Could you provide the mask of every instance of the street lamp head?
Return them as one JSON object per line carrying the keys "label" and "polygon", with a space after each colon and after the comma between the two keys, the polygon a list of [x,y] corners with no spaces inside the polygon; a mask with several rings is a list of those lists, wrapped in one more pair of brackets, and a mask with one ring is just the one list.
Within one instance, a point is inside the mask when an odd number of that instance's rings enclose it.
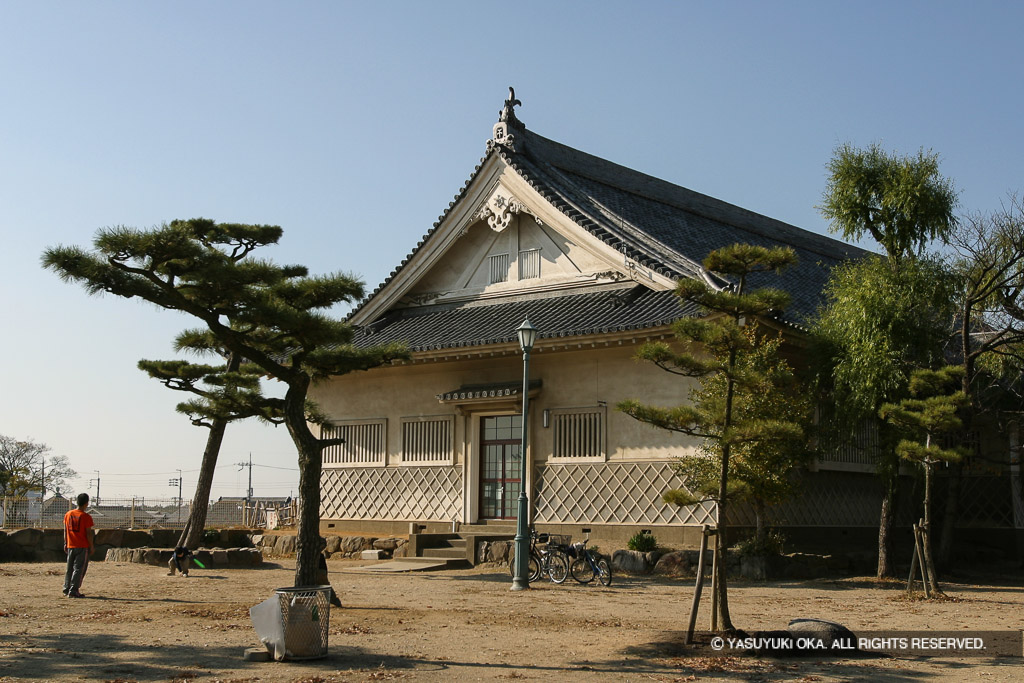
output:
{"label": "street lamp head", "polygon": [[532,325],[527,317],[521,325],[517,329],[517,333],[520,345],[523,351],[527,353],[531,351],[539,331]]}

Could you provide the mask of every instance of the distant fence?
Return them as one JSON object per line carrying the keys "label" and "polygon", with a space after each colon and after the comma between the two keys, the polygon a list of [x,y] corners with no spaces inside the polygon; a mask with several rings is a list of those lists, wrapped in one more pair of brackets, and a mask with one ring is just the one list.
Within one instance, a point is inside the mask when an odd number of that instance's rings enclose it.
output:
{"label": "distant fence", "polygon": [[[181,529],[188,520],[192,502],[175,499],[134,497],[130,498],[105,498],[87,509],[93,520],[96,528]],[[293,526],[297,515],[297,500],[222,499],[211,502],[207,512],[205,528],[275,528]],[[73,501],[58,496],[43,501],[40,497],[4,497],[0,503],[0,528],[62,528],[65,513],[76,506]]]}

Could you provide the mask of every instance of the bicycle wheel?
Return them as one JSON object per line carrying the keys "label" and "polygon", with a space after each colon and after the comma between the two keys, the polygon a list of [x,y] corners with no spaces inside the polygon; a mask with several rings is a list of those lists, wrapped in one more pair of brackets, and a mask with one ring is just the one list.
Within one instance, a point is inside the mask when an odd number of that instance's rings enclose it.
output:
{"label": "bicycle wheel", "polygon": [[[527,570],[527,582],[534,582],[538,580],[540,576],[541,569],[536,557],[532,555],[529,558]],[[511,576],[515,578],[515,557],[513,556],[509,562],[509,571]]]}
{"label": "bicycle wheel", "polygon": [[556,584],[560,584],[564,583],[568,576],[569,572],[569,565],[567,557],[561,553],[552,553],[548,559],[548,574],[550,581]]}
{"label": "bicycle wheel", "polygon": [[597,560],[598,575],[598,579],[603,586],[610,586],[612,582],[612,575],[611,568],[607,560],[603,559]]}
{"label": "bicycle wheel", "polygon": [[573,562],[570,568],[570,572],[573,578],[578,582],[582,584],[586,584],[590,582],[595,578],[594,569],[585,557],[580,557]]}
{"label": "bicycle wheel", "polygon": [[533,583],[541,578],[541,562],[537,559],[537,555],[530,553],[529,556],[529,562],[526,566],[526,573],[527,581],[532,584]]}

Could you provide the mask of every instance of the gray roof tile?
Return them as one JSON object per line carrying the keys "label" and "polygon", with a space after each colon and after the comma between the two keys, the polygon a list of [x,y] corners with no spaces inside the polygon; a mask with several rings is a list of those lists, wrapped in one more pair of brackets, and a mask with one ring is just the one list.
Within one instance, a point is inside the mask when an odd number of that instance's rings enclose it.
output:
{"label": "gray roof tile", "polygon": [[670,291],[656,292],[640,286],[584,294],[555,296],[486,305],[475,304],[460,306],[426,306],[395,311],[374,324],[358,329],[353,344],[367,346],[405,340],[414,352],[512,342],[517,342],[516,329],[527,317],[538,330],[540,339],[567,337],[641,329],[668,324],[679,318],[696,314],[696,307],[684,304]]}

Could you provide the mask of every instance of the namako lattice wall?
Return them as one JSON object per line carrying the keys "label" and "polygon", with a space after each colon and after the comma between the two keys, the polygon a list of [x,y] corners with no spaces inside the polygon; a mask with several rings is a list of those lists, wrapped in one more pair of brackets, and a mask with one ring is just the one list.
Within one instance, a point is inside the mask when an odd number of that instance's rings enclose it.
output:
{"label": "namako lattice wall", "polygon": [[422,466],[418,467],[356,468],[323,469],[321,481],[321,519],[450,521],[461,517],[463,484],[461,466]]}

